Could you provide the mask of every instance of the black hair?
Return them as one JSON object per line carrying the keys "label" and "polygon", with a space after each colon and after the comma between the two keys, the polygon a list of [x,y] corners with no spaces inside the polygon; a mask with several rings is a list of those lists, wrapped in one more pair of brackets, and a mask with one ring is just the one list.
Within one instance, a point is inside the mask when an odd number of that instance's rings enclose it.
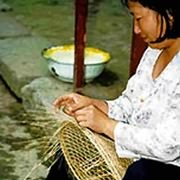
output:
{"label": "black hair", "polygon": [[[134,2],[138,2],[143,6],[158,12],[161,16],[163,20],[164,17],[166,25],[167,26],[166,31],[163,37],[161,37],[162,35],[161,33],[160,35],[156,42],[158,42],[162,41],[167,38],[176,38],[180,37],[180,13],[178,1],[180,0],[121,0],[122,4],[124,4],[127,8],[128,6],[128,2],[130,1]],[[173,21],[171,23],[170,19],[170,15],[171,16],[173,17]],[[163,24],[162,25],[163,27]],[[161,28],[162,30],[162,27]]]}

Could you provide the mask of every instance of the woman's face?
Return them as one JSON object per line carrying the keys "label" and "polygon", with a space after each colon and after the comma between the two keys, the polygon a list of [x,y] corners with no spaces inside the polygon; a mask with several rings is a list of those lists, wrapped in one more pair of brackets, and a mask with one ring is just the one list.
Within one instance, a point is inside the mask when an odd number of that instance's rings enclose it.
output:
{"label": "woman's face", "polygon": [[[157,44],[160,44],[158,43],[154,43],[152,42],[156,41],[159,36],[161,32],[161,24],[162,26],[161,16],[156,12],[146,7],[142,6],[139,2],[135,2],[129,1],[128,5],[129,7],[130,12],[133,16],[134,22],[134,31],[135,33],[140,35],[145,42],[148,43],[149,46],[156,47]],[[164,19],[163,18],[164,24],[163,22],[162,37],[165,32],[165,28],[166,28]]]}

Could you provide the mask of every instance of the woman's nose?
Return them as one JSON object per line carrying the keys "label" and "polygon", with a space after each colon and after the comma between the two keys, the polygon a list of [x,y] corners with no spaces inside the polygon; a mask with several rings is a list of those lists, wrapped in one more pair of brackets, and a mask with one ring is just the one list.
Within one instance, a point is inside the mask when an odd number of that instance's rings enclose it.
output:
{"label": "woman's nose", "polygon": [[133,27],[134,25],[133,29],[134,27],[134,33],[136,34],[140,34],[141,30],[137,21],[138,20],[134,20],[134,22]]}

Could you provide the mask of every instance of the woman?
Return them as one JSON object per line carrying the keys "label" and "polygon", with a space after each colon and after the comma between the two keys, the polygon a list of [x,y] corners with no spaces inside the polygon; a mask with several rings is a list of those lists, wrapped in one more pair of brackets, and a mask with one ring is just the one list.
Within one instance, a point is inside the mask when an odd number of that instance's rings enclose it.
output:
{"label": "woman", "polygon": [[116,100],[107,101],[94,99],[80,95],[74,93],[60,97],[55,100],[54,105],[57,108],[64,106],[66,113],[75,117],[80,126],[89,128],[98,133],[102,133],[108,136],[114,140],[117,153],[120,157],[127,157],[134,158],[134,163],[128,168],[123,180],[145,180],[168,179],[180,179],[180,22],[180,13],[178,5],[178,0],[121,0],[128,8],[134,19],[134,32],[140,35],[148,45],[148,47],[141,59],[140,63],[134,76],[129,79],[126,89]]}

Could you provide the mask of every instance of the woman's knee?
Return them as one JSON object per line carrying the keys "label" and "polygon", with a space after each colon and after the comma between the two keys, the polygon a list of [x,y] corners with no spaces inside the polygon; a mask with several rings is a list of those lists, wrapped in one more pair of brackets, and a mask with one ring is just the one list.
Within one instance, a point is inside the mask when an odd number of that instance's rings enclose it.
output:
{"label": "woman's knee", "polygon": [[144,179],[148,180],[146,176],[146,172],[143,170],[144,166],[143,168],[143,163],[140,159],[139,161],[137,161],[130,165],[127,170],[123,179],[124,180],[146,180]]}

